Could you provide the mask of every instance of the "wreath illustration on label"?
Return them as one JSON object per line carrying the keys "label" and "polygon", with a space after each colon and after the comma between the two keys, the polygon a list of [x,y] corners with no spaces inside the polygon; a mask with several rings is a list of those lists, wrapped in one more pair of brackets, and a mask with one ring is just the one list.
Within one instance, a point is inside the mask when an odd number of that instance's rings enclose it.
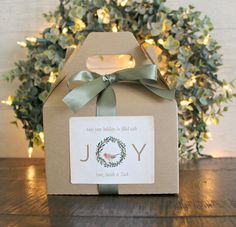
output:
{"label": "wreath illustration on label", "polygon": [[96,158],[97,162],[101,164],[103,166],[108,168],[111,167],[116,167],[120,165],[124,160],[126,156],[126,147],[125,143],[121,141],[121,140],[111,136],[105,138],[97,144],[96,154]]}

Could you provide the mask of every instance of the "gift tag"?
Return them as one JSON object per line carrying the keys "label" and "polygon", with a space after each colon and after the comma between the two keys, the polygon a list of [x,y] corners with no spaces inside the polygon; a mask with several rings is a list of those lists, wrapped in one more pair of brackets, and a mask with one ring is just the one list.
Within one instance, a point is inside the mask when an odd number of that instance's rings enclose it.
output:
{"label": "gift tag", "polygon": [[149,184],[154,183],[154,162],[155,158],[154,153],[154,118],[151,116],[119,116],[117,117],[74,117],[70,118],[70,159],[71,181],[72,184]]}

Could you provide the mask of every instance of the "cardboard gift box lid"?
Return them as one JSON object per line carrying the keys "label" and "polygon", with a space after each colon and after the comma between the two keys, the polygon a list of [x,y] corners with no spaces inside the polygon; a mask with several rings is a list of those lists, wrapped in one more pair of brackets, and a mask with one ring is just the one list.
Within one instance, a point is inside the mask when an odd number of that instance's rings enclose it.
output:
{"label": "cardboard gift box lid", "polygon": [[[69,91],[67,81],[71,75],[83,70],[88,70],[86,62],[89,57],[99,55],[131,55],[135,60],[135,65],[140,66],[147,64],[152,64],[149,54],[145,53],[141,48],[132,33],[128,32],[109,33],[105,32],[99,32],[97,33],[90,33],[82,45],[72,52],[66,62],[60,74],[58,79],[54,85],[43,109],[45,138],[46,173],[48,194],[98,194],[97,185],[91,184],[70,184],[70,177],[69,136],[69,118],[76,116],[95,116],[96,110],[96,100],[94,99],[81,109],[80,113],[72,113],[62,100]],[[179,187],[178,153],[177,122],[177,106],[175,100],[169,100],[158,97],[139,85],[133,85],[117,83],[113,85],[117,101],[117,116],[154,116],[155,120],[155,145],[156,149],[155,154],[155,184],[118,185],[119,194],[155,194],[178,193]],[[166,87],[160,80],[158,83],[160,87]]]}

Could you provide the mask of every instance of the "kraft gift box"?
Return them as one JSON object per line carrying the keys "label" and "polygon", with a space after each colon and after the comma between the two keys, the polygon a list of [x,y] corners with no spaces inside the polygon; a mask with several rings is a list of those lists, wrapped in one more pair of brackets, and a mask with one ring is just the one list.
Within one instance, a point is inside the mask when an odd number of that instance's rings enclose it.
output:
{"label": "kraft gift box", "polygon": [[[70,55],[59,75],[43,108],[45,139],[45,149],[47,188],[48,194],[64,194],[93,195],[99,194],[97,184],[72,184],[70,179],[69,120],[72,117],[92,117],[96,116],[96,99],[94,99],[86,105],[77,113],[73,113],[65,104],[62,100],[69,91],[67,83],[70,76],[83,70],[89,70],[86,63],[88,58],[92,56],[103,55],[129,55],[135,58],[135,67],[153,63],[150,58],[152,54],[145,53],[135,38],[132,33],[126,32],[111,33],[104,32],[90,33],[81,46],[74,50]],[[159,97],[146,90],[143,86],[137,85],[131,85],[124,83],[115,83],[112,85],[116,95],[117,111],[117,116],[153,116],[155,121],[155,159],[154,163],[155,173],[155,180],[153,184],[122,184],[118,185],[118,194],[175,194],[179,192],[178,146],[177,129],[177,106],[175,100],[170,100]]]}

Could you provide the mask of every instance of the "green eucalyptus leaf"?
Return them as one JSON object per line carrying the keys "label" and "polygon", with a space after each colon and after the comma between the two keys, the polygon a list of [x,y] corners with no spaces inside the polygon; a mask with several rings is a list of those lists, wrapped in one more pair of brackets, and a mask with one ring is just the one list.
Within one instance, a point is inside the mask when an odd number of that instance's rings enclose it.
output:
{"label": "green eucalyptus leaf", "polygon": [[166,40],[163,45],[164,48],[168,50],[171,55],[176,54],[180,45],[180,42],[177,40],[172,37],[174,36],[169,36]]}

